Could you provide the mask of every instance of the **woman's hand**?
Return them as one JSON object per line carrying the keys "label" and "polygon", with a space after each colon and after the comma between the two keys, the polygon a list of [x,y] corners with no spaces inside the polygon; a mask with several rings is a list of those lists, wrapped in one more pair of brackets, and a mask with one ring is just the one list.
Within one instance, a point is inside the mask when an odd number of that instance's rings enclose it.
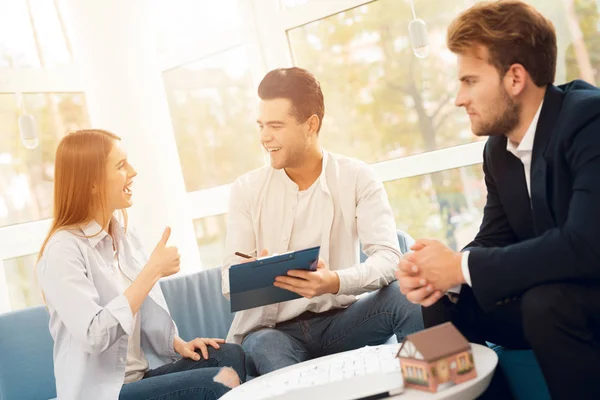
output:
{"label": "woman's hand", "polygon": [[168,241],[171,233],[171,227],[166,227],[160,240],[151,254],[145,268],[149,268],[160,278],[170,276],[180,271],[180,256],[177,247],[167,246]]}
{"label": "woman's hand", "polygon": [[197,338],[186,343],[183,339],[176,337],[173,344],[174,350],[184,358],[188,358],[197,361],[201,359],[200,355],[195,350],[200,349],[204,359],[209,359],[208,350],[208,345],[216,349],[220,348],[220,343],[225,343],[225,339],[211,338]]}

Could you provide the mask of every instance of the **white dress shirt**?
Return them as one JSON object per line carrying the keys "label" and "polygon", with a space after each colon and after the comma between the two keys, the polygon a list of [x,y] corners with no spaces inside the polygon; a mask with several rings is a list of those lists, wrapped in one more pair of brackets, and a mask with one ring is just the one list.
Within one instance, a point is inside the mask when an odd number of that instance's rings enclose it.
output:
{"label": "white dress shirt", "polygon": [[[289,245],[289,251],[295,251],[313,247],[320,245],[321,237],[321,230],[315,222],[323,220],[323,208],[320,206],[327,203],[328,199],[327,195],[321,190],[319,178],[306,190],[296,192],[297,186],[290,178],[287,190],[293,191],[297,193],[298,200]],[[278,314],[278,321],[285,321],[293,318],[298,315],[297,312],[298,305],[292,301],[279,303]]]}
{"label": "white dress shirt", "polygon": [[[285,252],[316,243],[321,246],[320,255],[330,269],[337,272],[340,280],[340,288],[338,294],[326,294],[312,299],[302,298],[283,303],[241,311],[236,314],[227,338],[228,342],[241,343],[247,333],[265,327],[273,327],[278,323],[295,317],[306,311],[323,312],[333,308],[345,308],[356,301],[356,295],[378,289],[395,281],[394,272],[401,257],[398,242],[394,217],[384,187],[367,164],[351,158],[336,155],[323,151],[323,169],[321,175],[312,187],[303,193],[284,171],[267,166],[243,175],[232,185],[228,217],[226,248],[226,256],[222,268],[222,292],[229,298],[229,267],[244,260],[233,253],[237,251],[253,255],[266,248],[270,254]],[[368,259],[360,264],[359,240]]]}
{"label": "white dress shirt", "polygon": [[[542,101],[531,123],[518,146],[509,140],[507,140],[507,150],[520,159],[523,165],[527,188],[530,199],[531,197],[531,187],[530,182],[532,153],[536,130],[540,115],[543,103]],[[469,251],[462,252],[461,269],[465,280],[469,286],[472,286],[468,262]],[[456,293],[460,293],[460,285],[459,285],[449,290]]]}

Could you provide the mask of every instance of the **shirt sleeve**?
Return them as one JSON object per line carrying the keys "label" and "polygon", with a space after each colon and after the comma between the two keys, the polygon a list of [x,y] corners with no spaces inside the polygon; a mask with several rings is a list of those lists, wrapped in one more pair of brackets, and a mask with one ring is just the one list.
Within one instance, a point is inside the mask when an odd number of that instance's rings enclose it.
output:
{"label": "shirt sleeve", "polygon": [[472,286],[471,278],[470,276],[469,265],[468,261],[470,252],[466,251],[462,253],[461,264],[461,268],[463,276],[466,282],[469,286]]}
{"label": "shirt sleeve", "polygon": [[384,186],[376,177],[374,173],[369,167],[365,166],[359,174],[356,187],[357,195],[356,213],[358,233],[363,252],[369,257],[364,262],[346,269],[336,270],[340,280],[340,288],[338,294],[355,295],[375,290],[388,285],[396,279],[394,273],[402,256],[399,248],[394,216],[390,206]]}
{"label": "shirt sleeve", "polygon": [[252,223],[249,193],[244,189],[243,180],[239,179],[232,185],[227,219],[227,230],[225,250],[225,257],[222,266],[222,293],[228,300],[230,295],[229,278],[229,268],[243,260],[241,257],[234,255],[237,251],[245,253],[249,255],[256,256],[259,250],[256,249],[256,239]]}
{"label": "shirt sleeve", "polygon": [[45,250],[37,267],[38,279],[45,297],[48,308],[56,313],[74,339],[78,341],[89,353],[94,354],[102,353],[115,343],[124,334],[130,335],[133,329],[133,316],[130,305],[126,297],[122,294],[116,297],[103,307],[99,303],[99,295],[93,283],[87,275],[86,262],[80,249],[74,241],[58,241],[50,244]]}
{"label": "shirt sleeve", "polygon": [[[465,251],[462,253],[461,260],[461,270],[466,282],[470,287],[471,285],[471,281],[470,274],[468,266],[468,261],[469,251]],[[460,294],[462,285],[460,284],[449,289],[448,292],[458,294]]]}

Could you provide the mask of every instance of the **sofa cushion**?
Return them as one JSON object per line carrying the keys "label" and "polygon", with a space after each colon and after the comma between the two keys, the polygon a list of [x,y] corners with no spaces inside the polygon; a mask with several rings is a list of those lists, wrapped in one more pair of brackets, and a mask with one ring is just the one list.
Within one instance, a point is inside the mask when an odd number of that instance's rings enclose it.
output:
{"label": "sofa cushion", "polygon": [[186,275],[181,275],[161,281],[161,288],[163,292],[173,319],[177,325],[180,337],[187,341],[200,337],[226,338],[234,316],[230,311],[229,301],[222,295],[221,286],[221,271],[219,267]]}
{"label": "sofa cushion", "polygon": [[45,307],[39,306],[0,315],[0,399],[47,399],[56,397],[56,393],[53,363],[53,341],[48,328],[49,320],[49,315]]}
{"label": "sofa cushion", "polygon": [[511,350],[495,344],[488,344],[497,354],[499,358],[499,365],[502,369],[506,377],[515,400],[550,400],[551,398],[545,380],[533,351],[529,350]]}

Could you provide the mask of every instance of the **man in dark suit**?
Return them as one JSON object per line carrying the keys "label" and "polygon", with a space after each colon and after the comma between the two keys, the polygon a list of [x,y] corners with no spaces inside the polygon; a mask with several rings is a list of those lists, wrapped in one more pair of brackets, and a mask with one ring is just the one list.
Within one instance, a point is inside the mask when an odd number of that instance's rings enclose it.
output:
{"label": "man in dark suit", "polygon": [[483,344],[487,341],[516,349],[533,349],[553,397],[557,399],[600,399],[600,385],[596,380],[600,371],[600,90],[580,80],[560,86],[553,86],[557,55],[555,30],[552,23],[530,6],[517,0],[477,4],[460,15],[449,27],[447,40],[449,49],[457,55],[460,85],[455,105],[466,108],[475,136],[490,136],[485,147],[483,168],[488,192],[482,225],[474,241],[460,254],[436,241],[420,239],[401,263],[397,274],[402,292],[413,302],[421,304],[426,328],[451,320],[470,341]]}

